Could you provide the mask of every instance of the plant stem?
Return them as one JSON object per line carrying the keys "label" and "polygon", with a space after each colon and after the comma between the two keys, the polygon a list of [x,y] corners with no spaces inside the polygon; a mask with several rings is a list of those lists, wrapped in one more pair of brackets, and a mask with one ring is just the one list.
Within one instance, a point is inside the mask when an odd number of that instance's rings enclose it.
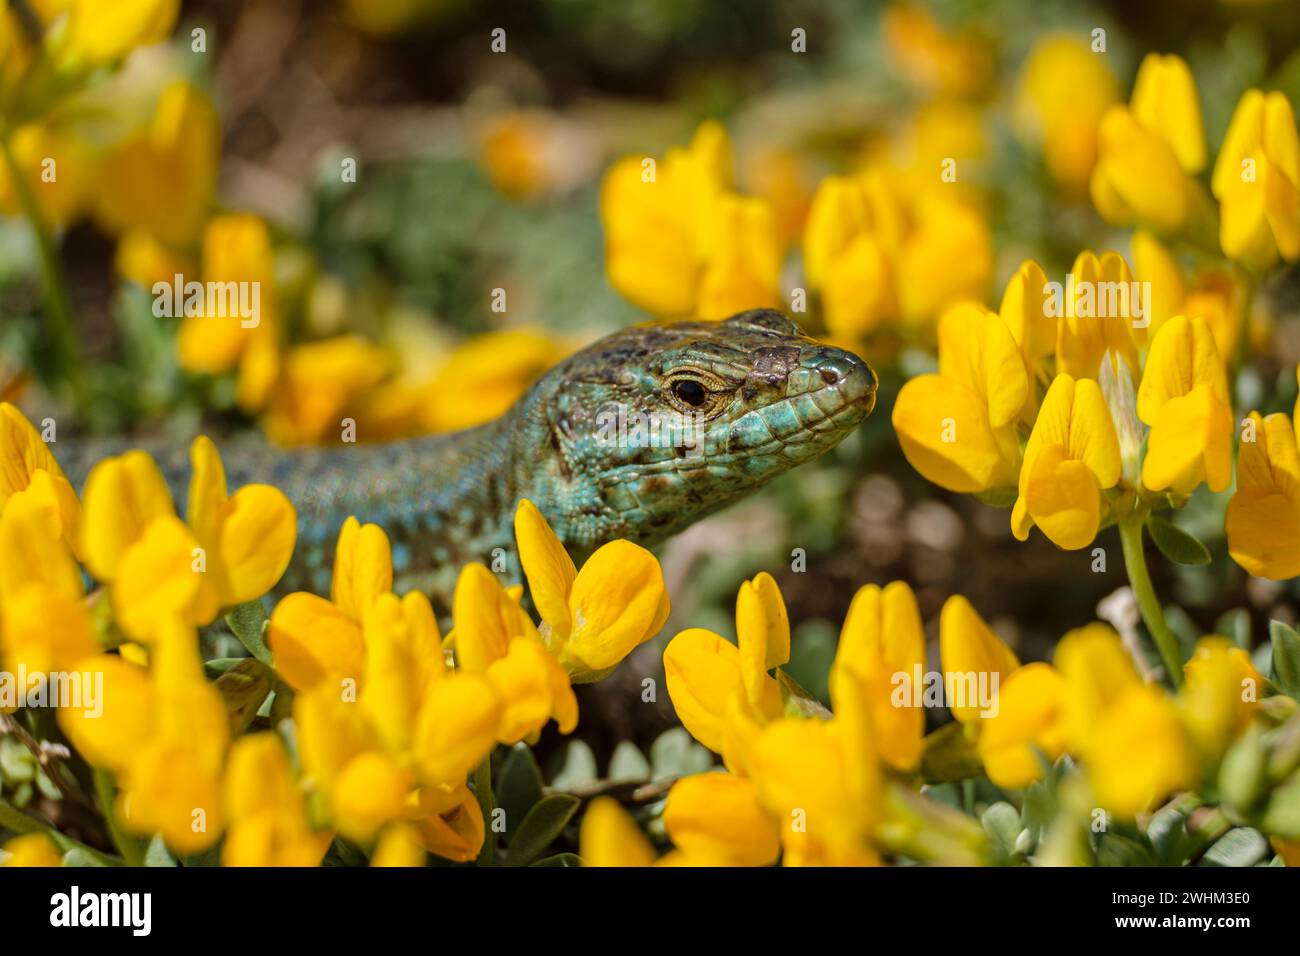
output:
{"label": "plant stem", "polygon": [[495,858],[496,840],[492,817],[495,807],[495,799],[492,787],[491,760],[490,752],[475,770],[473,778],[474,787],[484,820],[484,840],[476,862],[478,866],[488,866],[493,864]]}
{"label": "plant stem", "polygon": [[1183,676],[1180,650],[1178,640],[1167,624],[1161,604],[1157,596],[1148,571],[1144,554],[1143,533],[1145,514],[1138,512],[1119,521],[1119,531],[1126,569],[1142,617],[1157,646],[1170,680],[1175,688],[1181,686]]}
{"label": "plant stem", "polygon": [[127,865],[132,866],[144,866],[144,853],[139,841],[121,829],[114,810],[114,784],[110,775],[105,770],[98,769],[94,770],[94,787],[106,825],[114,844],[118,849]]}
{"label": "plant stem", "polygon": [[24,213],[36,236],[42,267],[45,324],[52,353],[54,371],[62,377],[71,390],[74,404],[79,412],[85,413],[90,407],[82,360],[75,336],[72,311],[61,261],[49,227],[6,136],[0,136],[0,150],[3,154],[9,177]]}

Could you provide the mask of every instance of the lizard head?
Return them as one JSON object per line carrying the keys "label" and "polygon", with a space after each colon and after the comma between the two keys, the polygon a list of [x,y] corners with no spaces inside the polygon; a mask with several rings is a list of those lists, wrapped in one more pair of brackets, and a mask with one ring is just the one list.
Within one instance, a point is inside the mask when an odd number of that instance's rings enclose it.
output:
{"label": "lizard head", "polygon": [[783,313],[755,309],[720,322],[700,321],[649,323],[612,334],[566,360],[538,383],[545,410],[554,466],[547,478],[554,514],[566,540],[582,547],[619,535],[643,542],[659,541],[840,443],[874,407],[877,379],[868,365],[852,353],[814,341]]}

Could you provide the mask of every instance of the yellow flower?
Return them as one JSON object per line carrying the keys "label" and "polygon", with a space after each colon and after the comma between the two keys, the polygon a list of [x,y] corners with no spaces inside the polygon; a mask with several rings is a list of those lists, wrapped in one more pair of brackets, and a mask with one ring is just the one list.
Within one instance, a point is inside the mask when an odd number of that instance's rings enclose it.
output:
{"label": "yellow flower", "polygon": [[1133,299],[1134,283],[1132,273],[1122,256],[1113,252],[1104,253],[1099,259],[1091,250],[1084,250],[1076,259],[1070,271],[1075,295],[1064,301],[1064,316],[1057,318],[1057,371],[1066,373],[1077,379],[1100,379],[1102,360],[1109,357],[1119,372],[1118,360],[1122,359],[1130,377],[1136,377],[1139,366],[1138,348],[1145,343],[1144,330],[1138,325],[1137,304]]}
{"label": "yellow flower", "polygon": [[381,595],[392,591],[392,560],[388,537],[377,524],[361,525],[353,516],[344,521],[336,546],[330,601],[308,592],[295,592],[281,599],[272,612],[267,639],[275,658],[277,671],[295,690],[307,690],[331,678],[340,681],[351,679],[355,688],[362,682],[365,651],[361,628],[366,614]]}
{"label": "yellow flower", "polygon": [[[361,397],[372,391],[387,374],[391,363],[385,350],[356,335],[341,335],[329,339],[296,345],[283,356],[281,374],[263,420],[268,435],[275,443],[285,446],[338,441],[343,421],[347,416],[357,420],[354,413]],[[231,333],[239,330],[239,323],[225,320]],[[363,422],[358,428],[365,434]]]}
{"label": "yellow flower", "polygon": [[503,702],[498,741],[508,745],[536,735],[549,719],[555,718],[560,733],[571,733],[578,721],[578,704],[564,669],[543,644],[531,620],[485,566],[473,562],[462,570],[454,594],[455,641],[459,670],[484,674]]}
{"label": "yellow flower", "polygon": [[1029,380],[1017,341],[999,317],[974,303],[951,308],[939,323],[939,374],[922,375],[908,381],[900,392],[891,418],[903,450],[911,465],[929,480],[953,491],[973,493],[1014,485],[1020,464],[1019,440],[1015,430],[1016,421],[1029,398]]}
{"label": "yellow flower", "polygon": [[972,95],[984,89],[992,76],[993,64],[988,44],[973,34],[948,32],[921,6],[907,2],[898,2],[891,5],[884,15],[883,25],[887,49],[897,69],[923,90],[944,92],[956,95]]}
{"label": "yellow flower", "polygon": [[119,787],[115,811],[129,831],[144,835],[159,833],[176,853],[198,853],[215,843],[222,830],[220,786],[222,764],[229,740],[229,718],[220,693],[204,679],[195,630],[171,616],[157,626],[149,672],[109,654],[83,659],[77,670],[103,674],[102,714],[79,708],[61,708],[58,715],[62,728],[78,751],[92,764],[113,771]]}
{"label": "yellow flower", "polygon": [[1099,128],[1099,158],[1091,179],[1091,195],[1100,215],[1110,223],[1123,226],[1140,223],[1161,232],[1176,232],[1186,224],[1198,199],[1196,182],[1191,178],[1204,167],[1206,158],[1203,130],[1194,80],[1185,62],[1175,55],[1149,54],[1141,64],[1129,106],[1114,105],[1104,113]]}
{"label": "yellow flower", "polygon": [[419,811],[421,815],[414,821],[428,852],[455,862],[467,862],[477,857],[485,837],[484,819],[478,800],[464,785],[454,788],[423,789],[420,794]]}
{"label": "yellow flower", "polygon": [[675,316],[689,315],[695,307],[700,272],[711,245],[710,227],[716,203],[729,186],[731,164],[729,139],[724,128],[716,122],[701,123],[688,147],[672,149],[660,164],[649,158],[630,156],[617,161],[607,172],[601,185],[600,212],[606,235],[606,267],[609,280],[617,291],[636,305],[658,315]]}
{"label": "yellow flower", "polygon": [[783,251],[779,244],[774,211],[769,200],[727,193],[721,197],[716,210],[717,222],[714,227],[715,247],[701,275],[695,314],[702,319],[723,319],[750,308],[778,308],[778,283]]}
{"label": "yellow flower", "polygon": [[1026,787],[1043,775],[1042,757],[1053,762],[1065,749],[1065,724],[1062,713],[1063,708],[1064,684],[1059,674],[1048,664],[1032,663],[1013,671],[1000,687],[997,713],[982,723],[977,747],[987,775],[992,782],[1003,788],[1016,789]]}
{"label": "yellow flower", "polygon": [[103,159],[99,172],[99,182],[112,183],[113,187],[96,190],[96,220],[108,233],[115,234],[140,227],[166,243],[179,246],[192,242],[198,234],[214,197],[220,146],[220,122],[212,105],[204,94],[184,80],[177,80],[163,90],[148,129],[115,145]]}
{"label": "yellow flower", "polygon": [[496,418],[511,406],[534,381],[566,355],[567,349],[540,330],[511,329],[479,335],[455,347],[421,394],[423,429],[433,432],[449,432],[471,427]]}
{"label": "yellow flower", "polygon": [[667,620],[671,606],[659,563],[649,551],[626,540],[616,540],[599,547],[579,572],[536,506],[524,498],[516,510],[514,527],[521,563],[533,601],[542,620],[540,631],[543,642],[577,684],[601,679],[638,646],[655,636]]}
{"label": "yellow flower", "polygon": [[907,771],[915,768],[920,758],[924,731],[924,712],[920,706],[914,706],[915,682],[924,671],[926,658],[923,628],[915,596],[907,583],[895,581],[883,588],[865,584],[854,596],[842,628],[834,664],[834,669],[843,669],[863,683],[882,760],[897,769]]}
{"label": "yellow flower", "polygon": [[1020,662],[1014,653],[990,628],[965,597],[953,594],[945,603],[940,616],[940,660],[946,688],[949,683],[962,693],[953,695],[964,699],[949,700],[949,708],[955,718],[964,723],[975,723],[985,716],[981,701],[971,698],[982,684],[999,690],[1008,677],[1020,667]]}
{"label": "yellow flower", "polygon": [[1120,449],[1107,404],[1098,383],[1090,379],[1075,380],[1067,374],[1058,375],[1047,392],[1027,445],[1019,482],[1019,493],[1010,519],[1014,536],[1025,541],[1032,526],[1037,525],[1050,540],[1062,549],[1075,550],[1087,546],[1096,537],[1102,514],[1103,492],[1118,483],[1121,471]]}
{"label": "yellow flower", "polygon": [[400,823],[384,828],[369,862],[372,867],[424,867],[426,860],[426,850],[418,828],[408,823]]}
{"label": "yellow flower", "polygon": [[58,519],[59,533],[77,555],[81,556],[79,534],[81,507],[74,490],[48,447],[39,434],[18,409],[8,402],[0,402],[0,514],[4,510],[9,499],[18,492],[30,489],[39,497]]}
{"label": "yellow flower", "polygon": [[1225,255],[1260,273],[1274,264],[1279,256],[1290,262],[1300,258],[1300,142],[1291,105],[1282,92],[1247,91],[1238,103],[1214,167],[1211,190],[1221,203],[1220,242]]}
{"label": "yellow flower", "polygon": [[126,633],[138,641],[152,641],[155,628],[174,615],[199,624],[200,611],[215,613],[215,607],[199,607],[198,598],[203,581],[197,540],[175,513],[166,483],[153,460],[141,450],[102,460],[92,468],[86,482],[82,534],[86,566],[97,580],[111,584],[115,618]]}
{"label": "yellow flower", "polygon": [[900,314],[905,321],[916,323],[932,319],[953,303],[968,299],[982,299],[986,294],[993,270],[993,248],[989,228],[981,215],[967,203],[940,195],[928,194],[921,199],[913,213],[914,223],[898,254],[897,283]]}
{"label": "yellow flower", "polygon": [[[468,860],[476,854],[483,838],[482,816],[464,784],[469,771],[484,759],[495,744],[501,713],[500,701],[488,681],[478,674],[443,674],[438,667],[428,668],[428,655],[441,654],[436,645],[430,648],[427,636],[408,648],[424,647],[424,666],[408,657],[409,670],[397,670],[404,661],[392,648],[377,650],[386,663],[372,672],[361,702],[326,683],[295,697],[294,706],[303,771],[313,787],[326,795],[331,821],[347,836],[364,844],[393,821],[410,820],[418,827],[427,850],[451,859]],[[410,723],[395,735],[391,719],[403,713]],[[375,614],[383,613],[382,605],[397,600],[390,595],[376,604]],[[399,630],[389,636],[395,643],[403,640]]]}
{"label": "yellow flower", "polygon": [[684,727],[702,744],[722,756],[732,773],[745,774],[751,745],[760,728],[783,713],[779,686],[767,671],[788,661],[790,650],[789,619],[777,584],[766,572],[749,581],[743,582],[737,594],[736,625],[739,647],[707,629],[693,628],[681,632],[671,640],[663,655],[668,694]]}
{"label": "yellow flower", "polygon": [[223,464],[214,444],[205,436],[200,436],[192,443],[190,455],[192,471],[188,495],[187,520],[201,548],[205,550],[206,572],[203,581],[214,608],[227,607],[253,600],[267,593],[280,580],[292,557],[296,536],[296,511],[285,495],[272,485],[250,484],[229,495]]}
{"label": "yellow flower", "polygon": [[170,34],[179,15],[180,0],[119,0],[113,3],[103,3],[98,0],[76,0],[72,5],[63,54],[70,62],[91,67],[109,64],[124,57],[136,47],[159,42]]}
{"label": "yellow flower", "polygon": [[826,324],[831,331],[841,336],[867,333],[882,319],[895,313],[894,278],[885,243],[880,234],[882,221],[889,222],[891,201],[885,189],[869,189],[862,179],[844,176],[827,176],[819,185],[813,197],[804,231],[803,245],[804,271],[810,289],[821,292]]}
{"label": "yellow flower", "polygon": [[1105,624],[1094,623],[1068,632],[1059,642],[1054,653],[1055,666],[1064,680],[1064,713],[1066,737],[1069,750],[1076,755],[1086,756],[1091,746],[1098,723],[1128,689],[1141,686],[1142,680],[1114,630]]}
{"label": "yellow flower", "polygon": [[1074,195],[1086,192],[1097,154],[1097,128],[1105,111],[1119,99],[1118,83],[1106,63],[1106,57],[1092,52],[1085,40],[1072,34],[1050,33],[1037,39],[1021,71],[1018,83],[1017,110],[1020,127],[1034,140],[1041,142],[1049,175]]}
{"label": "yellow flower", "polygon": [[702,865],[727,866],[764,866],[774,863],[780,852],[778,823],[758,802],[753,781],[724,773],[703,773],[686,777],[676,782],[669,792],[663,812],[664,826],[673,843],[690,862]]}
{"label": "yellow flower", "polygon": [[556,120],[543,111],[513,111],[489,120],[476,138],[479,160],[492,184],[507,197],[516,200],[529,200],[545,193],[554,185],[556,171],[552,167],[558,164],[563,153],[557,150]]}
{"label": "yellow flower", "polygon": [[36,203],[46,221],[56,227],[70,226],[81,215],[91,191],[91,160],[89,147],[72,134],[47,123],[30,123],[18,127],[11,135],[10,147],[22,174],[23,184],[15,184],[7,164],[0,166],[0,213],[18,216],[23,210],[19,188],[26,188]]}
{"label": "yellow flower", "polygon": [[86,481],[83,544],[87,567],[98,580],[112,584],[113,605],[119,625],[134,639],[148,642],[158,621],[172,614],[197,625],[211,623],[219,609],[263,595],[279,580],[292,554],[296,532],[296,514],[284,494],[268,485],[249,485],[228,497],[222,462],[210,440],[200,436],[191,447],[193,473],[189,493],[189,527],[177,519],[165,481],[152,459],[140,450],[103,460],[93,467]]}
{"label": "yellow flower", "polygon": [[746,308],[774,305],[781,250],[773,211],[768,200],[738,196],[730,192],[731,168],[730,143],[725,128],[711,120],[699,126],[688,148],[672,149],[660,163],[648,157],[626,156],[608,170],[601,185],[600,213],[606,236],[606,269],[611,285],[632,303],[657,315],[721,317]]}
{"label": "yellow flower", "polygon": [[380,742],[391,752],[404,752],[410,748],[420,708],[432,685],[448,674],[437,623],[429,599],[419,592],[410,592],[400,599],[393,593],[382,593],[370,603],[364,614],[363,635],[365,645],[364,686],[359,699],[360,705]]}
{"label": "yellow flower", "polygon": [[1233,421],[1226,375],[1209,326],[1205,319],[1176,316],[1167,321],[1151,344],[1137,396],[1137,415],[1151,427],[1142,472],[1143,485],[1155,491],[1170,489],[1180,495],[1190,494],[1203,480],[1214,493],[1224,490],[1231,481],[1231,441]]}
{"label": "yellow flower", "polygon": [[6,867],[38,867],[45,868],[62,866],[62,857],[54,843],[43,833],[31,833],[12,838],[3,845],[4,857],[0,865]]}
{"label": "yellow flower", "polygon": [[56,670],[70,670],[78,661],[98,650],[90,617],[84,603],[81,574],[59,535],[60,525],[58,515],[38,489],[50,480],[47,472],[41,471],[28,489],[13,494],[0,513],[0,659],[10,671],[24,666],[29,674],[41,674]]}
{"label": "yellow flower", "polygon": [[613,797],[603,796],[592,801],[583,818],[579,835],[579,853],[585,867],[643,867],[653,865],[657,856],[651,843],[632,819]]}
{"label": "yellow flower", "polygon": [[750,768],[760,803],[779,821],[787,865],[823,864],[852,865],[874,862],[871,841],[880,818],[882,782],[868,700],[861,684],[845,672],[832,672],[831,689],[834,717],[830,720],[783,718],[771,722],[756,735],[750,755]]}
{"label": "yellow flower", "polygon": [[1212,766],[1222,757],[1231,741],[1243,731],[1256,711],[1264,683],[1246,651],[1220,636],[1209,636],[1201,639],[1184,667],[1186,680],[1177,697],[1183,723],[1206,763]]}
{"label": "yellow flower", "polygon": [[1300,575],[1300,457],[1292,424],[1288,416],[1274,413],[1264,418],[1252,411],[1240,445],[1237,466],[1237,489],[1226,510],[1225,527],[1230,556],[1251,575],[1282,581]]}
{"label": "yellow flower", "polygon": [[118,242],[114,263],[117,272],[124,279],[151,291],[158,281],[172,285],[177,274],[184,276],[191,274],[191,266],[189,258],[162,242],[145,229],[133,228],[123,233]]}
{"label": "yellow flower", "polygon": [[313,831],[306,817],[303,800],[282,742],[275,733],[257,733],[240,738],[231,749],[223,783],[224,807],[229,826],[222,848],[222,864],[227,866],[317,866],[330,842],[330,834]]}
{"label": "yellow flower", "polygon": [[811,162],[801,151],[782,145],[773,145],[755,151],[748,164],[748,178],[756,193],[771,204],[776,219],[778,238],[782,249],[797,243],[802,233],[810,205],[812,194]]}
{"label": "yellow flower", "polygon": [[1176,315],[1205,319],[1212,329],[1218,353],[1223,358],[1232,356],[1237,349],[1243,319],[1241,298],[1236,280],[1227,269],[1199,269],[1190,277],[1186,276],[1172,252],[1150,233],[1140,230],[1134,233],[1132,244],[1135,278],[1150,285],[1150,325],[1147,333],[1154,336],[1168,319]]}
{"label": "yellow flower", "polygon": [[278,311],[271,237],[264,221],[250,214],[232,214],[213,217],[202,230],[202,275],[205,283],[237,284],[247,290],[249,311],[257,294],[256,316],[208,314],[205,308],[201,314],[185,314],[177,334],[178,357],[185,370],[202,374],[219,374],[238,367],[236,398],[241,408],[252,411],[263,407],[279,373],[280,362],[275,331]]}
{"label": "yellow flower", "polygon": [[1048,308],[1049,295],[1046,276],[1042,268],[1034,260],[1026,260],[1008,282],[1000,304],[999,315],[1020,348],[1026,368],[1032,370],[1036,377],[1046,378],[1043,360],[1051,356],[1055,350],[1057,337],[1057,325]]}
{"label": "yellow flower", "polygon": [[[567,734],[577,721],[577,705],[564,671],[545,649],[531,621],[518,604],[520,589],[505,591],[481,564],[464,568],[454,596],[456,627],[447,642],[457,650],[458,670],[448,669],[430,602],[417,592],[400,599],[392,593],[392,563],[387,538],[379,528],[349,519],[339,537],[330,602],[303,592],[288,596],[273,611],[269,638],[280,672],[300,693],[294,702],[304,772],[325,798],[332,824],[351,839],[366,844],[404,821],[410,824],[393,842],[416,834],[426,850],[459,862],[474,858],[483,842],[484,823],[477,801],[464,786],[468,773],[485,759],[498,740],[509,743],[534,735],[553,716]],[[397,860],[411,857],[391,849]]]}
{"label": "yellow flower", "polygon": [[1131,820],[1173,791],[1192,784],[1196,777],[1194,757],[1172,700],[1160,689],[1149,685],[1135,685],[1124,690],[1109,709],[1097,719],[1087,757],[1089,775],[1098,805],[1121,819]]}

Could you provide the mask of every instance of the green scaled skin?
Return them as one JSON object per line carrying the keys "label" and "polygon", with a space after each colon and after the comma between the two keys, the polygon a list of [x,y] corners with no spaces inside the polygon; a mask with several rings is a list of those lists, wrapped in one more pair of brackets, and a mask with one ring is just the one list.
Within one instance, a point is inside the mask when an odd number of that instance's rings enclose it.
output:
{"label": "green scaled skin", "polygon": [[[328,595],[336,535],[348,515],[383,526],[393,543],[396,590],[421,589],[446,610],[461,565],[478,560],[501,572],[505,581],[521,580],[513,539],[513,513],[520,498],[531,499],[578,562],[606,541],[621,538],[652,546],[835,446],[861,422],[874,406],[877,380],[869,366],[849,352],[815,342],[779,311],[754,310],[720,322],[688,321],[644,324],[609,335],[552,368],[500,419],[462,432],[373,446],[357,445],[284,453],[258,442],[236,441],[220,445],[232,490],[246,483],[267,482],[282,489],[298,509],[299,535],[293,562],[278,592],[304,588]],[[174,447],[156,456],[179,502],[184,502],[189,469],[184,450]],[[85,477],[89,446],[66,465],[74,479]]]}

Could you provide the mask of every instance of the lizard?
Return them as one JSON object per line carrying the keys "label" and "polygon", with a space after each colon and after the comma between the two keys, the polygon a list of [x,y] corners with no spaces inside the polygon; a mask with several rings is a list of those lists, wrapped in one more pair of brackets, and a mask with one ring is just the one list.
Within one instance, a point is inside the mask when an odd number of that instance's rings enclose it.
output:
{"label": "lizard", "polygon": [[[513,514],[521,498],[532,500],[578,563],[602,544],[620,537],[652,547],[703,517],[747,495],[776,476],[819,456],[842,441],[874,408],[878,380],[868,364],[852,353],[814,340],[784,313],[761,308],[720,321],[656,321],[614,332],[563,360],[537,380],[505,414],[487,423],[464,431],[372,445],[352,444],[287,452],[260,441],[233,443],[226,457],[230,486],[264,481],[283,490],[298,511],[298,538],[293,560],[276,593],[302,588],[328,594],[336,537],[347,516],[382,526],[392,542],[395,589],[421,589],[441,610],[449,609],[456,577],[464,563],[483,561],[514,584],[522,580],[513,545]],[[179,502],[185,499],[189,468],[186,452],[174,446],[153,451]],[[90,447],[81,447],[65,467],[76,482],[92,465]]]}

